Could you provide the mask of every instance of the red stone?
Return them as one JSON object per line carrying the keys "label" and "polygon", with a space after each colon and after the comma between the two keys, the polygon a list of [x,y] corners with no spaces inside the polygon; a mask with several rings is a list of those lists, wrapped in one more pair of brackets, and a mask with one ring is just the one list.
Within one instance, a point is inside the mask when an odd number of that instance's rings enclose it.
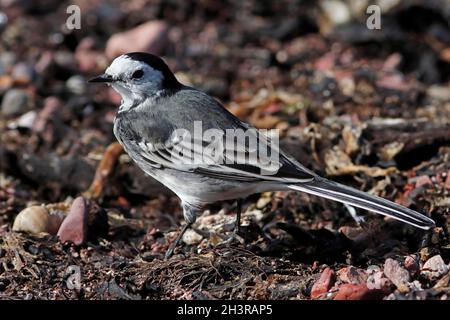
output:
{"label": "red stone", "polygon": [[58,231],[58,235],[62,243],[68,242],[72,242],[76,245],[80,245],[84,243],[87,235],[88,213],[89,212],[87,203],[83,197],[77,197],[73,202],[68,215],[63,222],[60,227]]}
{"label": "red stone", "polygon": [[415,275],[420,271],[420,266],[418,260],[412,256],[406,256],[404,263],[405,267],[410,273],[410,274],[414,276]]}
{"label": "red stone", "polygon": [[383,298],[385,294],[382,290],[375,289],[373,290],[368,289],[365,284],[354,285],[356,284],[344,284],[339,287],[338,292],[334,298],[334,300],[378,300]]}
{"label": "red stone", "polygon": [[334,270],[330,268],[326,268],[321,274],[319,278],[314,284],[311,291],[311,299],[315,299],[328,292],[328,291],[333,285],[335,281],[335,274]]}

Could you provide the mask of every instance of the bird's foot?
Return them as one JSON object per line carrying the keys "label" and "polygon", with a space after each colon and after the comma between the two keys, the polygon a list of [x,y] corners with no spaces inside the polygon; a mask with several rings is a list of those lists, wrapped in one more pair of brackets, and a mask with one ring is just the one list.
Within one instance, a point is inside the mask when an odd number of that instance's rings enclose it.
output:
{"label": "bird's foot", "polygon": [[241,236],[236,232],[232,232],[230,236],[226,239],[218,244],[218,246],[230,246],[234,244],[238,245],[241,244],[241,245],[245,243],[245,241],[243,237]]}

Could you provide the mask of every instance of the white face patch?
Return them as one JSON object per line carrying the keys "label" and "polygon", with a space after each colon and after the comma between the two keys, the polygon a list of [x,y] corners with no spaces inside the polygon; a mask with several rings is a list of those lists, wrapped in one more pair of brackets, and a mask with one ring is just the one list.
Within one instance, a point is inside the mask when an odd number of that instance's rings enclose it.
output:
{"label": "white face patch", "polygon": [[[116,58],[106,70],[105,73],[113,77],[115,80],[112,84],[113,89],[117,91],[121,95],[123,102],[120,111],[126,110],[136,103],[142,102],[147,98],[154,96],[161,90],[164,78],[162,73],[143,62],[132,59],[125,55],[123,55]],[[132,74],[138,70],[143,70],[143,76],[137,79],[133,78]]]}

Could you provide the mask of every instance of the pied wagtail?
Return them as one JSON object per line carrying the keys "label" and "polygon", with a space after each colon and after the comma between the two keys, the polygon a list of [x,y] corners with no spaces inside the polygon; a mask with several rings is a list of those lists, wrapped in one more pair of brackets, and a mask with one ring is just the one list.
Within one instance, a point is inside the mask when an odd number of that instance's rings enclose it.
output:
{"label": "pied wagtail", "polygon": [[[260,161],[244,163],[230,159],[230,154],[234,154],[235,150],[226,150],[229,145],[222,146],[220,157],[208,157],[207,161],[183,162],[174,150],[182,146],[193,154],[201,152],[196,146],[203,146],[212,141],[202,141],[189,145],[174,133],[181,129],[183,133],[193,134],[195,121],[201,121],[202,129],[223,132],[229,129],[247,131],[253,128],[232,114],[221,104],[206,93],[180,83],[163,60],[155,55],[139,52],[134,52],[117,57],[106,70],[104,74],[89,81],[108,83],[121,95],[122,101],[114,122],[114,134],[129,155],[143,171],[162,183],[171,190],[180,198],[186,223],[175,241],[168,250],[166,257],[170,257],[184,233],[193,223],[206,204],[231,199],[242,199],[252,194],[276,190],[296,190],[338,201],[345,204],[361,208],[402,221],[419,228],[427,230],[435,225],[433,220],[422,214],[392,202],[320,177],[277,148],[276,171],[265,168],[267,164]],[[269,141],[261,135],[257,135],[257,148],[272,147]],[[246,144],[238,147],[244,159],[258,150],[252,150]],[[238,211],[236,226],[240,223],[240,201],[238,200]],[[203,153],[200,158],[205,159]]]}

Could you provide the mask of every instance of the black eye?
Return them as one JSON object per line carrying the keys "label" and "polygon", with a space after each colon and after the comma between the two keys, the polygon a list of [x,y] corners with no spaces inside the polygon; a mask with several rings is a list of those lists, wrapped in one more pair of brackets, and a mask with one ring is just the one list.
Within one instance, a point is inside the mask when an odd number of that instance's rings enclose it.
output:
{"label": "black eye", "polygon": [[142,77],[144,74],[143,70],[139,69],[140,70],[136,70],[132,75],[133,80],[134,79],[138,79]]}

